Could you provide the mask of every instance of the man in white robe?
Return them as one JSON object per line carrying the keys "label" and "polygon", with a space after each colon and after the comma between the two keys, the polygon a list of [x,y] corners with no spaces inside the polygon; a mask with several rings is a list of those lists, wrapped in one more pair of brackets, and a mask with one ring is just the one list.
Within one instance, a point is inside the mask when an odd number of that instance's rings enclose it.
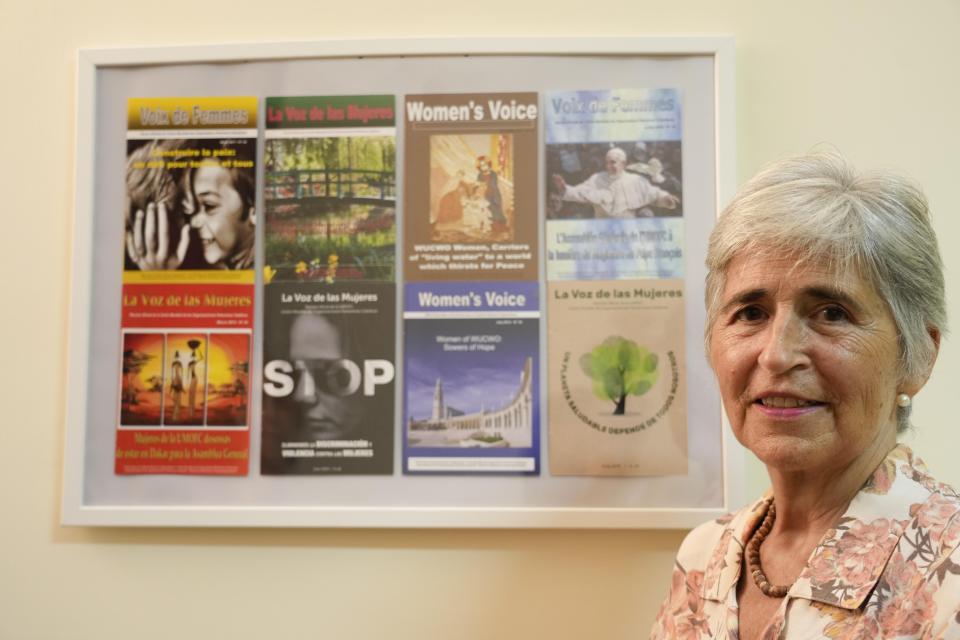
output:
{"label": "man in white robe", "polygon": [[653,205],[671,210],[678,206],[680,200],[661,188],[654,186],[644,177],[634,174],[625,172],[627,156],[622,149],[615,147],[609,150],[605,157],[605,171],[595,173],[583,182],[575,186],[567,185],[560,175],[553,175],[554,185],[564,201],[587,203],[593,206],[596,218],[625,218],[648,217],[654,215],[649,207]]}

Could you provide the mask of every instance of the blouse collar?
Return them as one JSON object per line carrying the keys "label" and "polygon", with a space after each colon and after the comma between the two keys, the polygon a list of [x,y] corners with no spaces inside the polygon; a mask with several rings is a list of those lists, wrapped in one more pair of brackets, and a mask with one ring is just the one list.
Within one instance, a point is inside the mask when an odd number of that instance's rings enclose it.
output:
{"label": "blouse collar", "polygon": [[[872,591],[912,517],[911,505],[925,502],[931,492],[941,488],[928,474],[923,464],[906,445],[901,444],[890,451],[849,505],[846,511],[834,527],[828,530],[812,553],[796,582],[791,587],[787,597],[802,598],[848,609],[859,608]],[[750,536],[766,513],[766,502],[772,498],[769,490],[762,498],[727,520],[725,529],[705,571],[701,594],[705,599],[724,601],[739,579],[743,550]]]}

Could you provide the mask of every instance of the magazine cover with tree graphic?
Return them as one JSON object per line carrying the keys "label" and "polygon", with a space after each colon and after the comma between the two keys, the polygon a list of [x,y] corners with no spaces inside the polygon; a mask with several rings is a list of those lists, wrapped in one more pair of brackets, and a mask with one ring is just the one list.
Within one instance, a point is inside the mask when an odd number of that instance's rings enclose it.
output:
{"label": "magazine cover with tree graphic", "polygon": [[548,286],[548,390],[550,470],[553,475],[630,476],[686,474],[687,468],[687,435],[683,280],[553,282]]}

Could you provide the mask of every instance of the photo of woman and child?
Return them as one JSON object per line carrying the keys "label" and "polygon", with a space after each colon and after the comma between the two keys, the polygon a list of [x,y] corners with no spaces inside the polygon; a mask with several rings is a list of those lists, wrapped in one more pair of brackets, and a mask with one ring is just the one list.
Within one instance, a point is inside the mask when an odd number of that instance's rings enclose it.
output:
{"label": "photo of woman and child", "polygon": [[233,139],[162,139],[129,141],[126,170],[125,219],[125,270],[226,269],[249,269],[253,267],[256,216],[255,205],[255,140]]}

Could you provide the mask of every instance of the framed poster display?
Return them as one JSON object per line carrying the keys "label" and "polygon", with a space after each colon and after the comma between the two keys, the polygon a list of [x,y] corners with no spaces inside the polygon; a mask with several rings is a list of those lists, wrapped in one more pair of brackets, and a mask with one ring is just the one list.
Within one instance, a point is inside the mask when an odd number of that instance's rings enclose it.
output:
{"label": "framed poster display", "polygon": [[742,451],[723,424],[719,396],[702,349],[704,254],[712,223],[734,187],[733,39],[711,38],[524,38],[366,40],[79,51],[77,169],[62,523],[69,525],[564,528],[682,528],[719,516],[742,502]]}

